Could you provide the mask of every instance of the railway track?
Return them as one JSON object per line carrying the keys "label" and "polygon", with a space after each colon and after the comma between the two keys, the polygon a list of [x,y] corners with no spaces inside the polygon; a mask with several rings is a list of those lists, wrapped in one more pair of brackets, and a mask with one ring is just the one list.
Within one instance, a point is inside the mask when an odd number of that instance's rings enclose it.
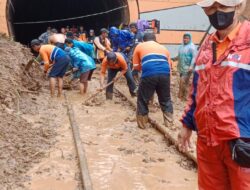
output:
{"label": "railway track", "polygon": [[[150,117],[150,122],[154,128],[147,130],[141,130],[137,128],[135,118],[136,100],[131,98],[117,85],[115,89],[115,99],[111,102],[106,102],[103,95],[100,95],[88,104],[84,104],[84,99],[81,100],[81,104],[77,103],[80,99],[72,97],[72,93],[66,93],[65,96],[69,118],[71,125],[78,157],[79,165],[81,174],[82,188],[86,190],[99,189],[153,189],[166,189],[177,190],[186,189],[194,190],[196,187],[196,179],[195,166],[196,159],[193,153],[181,154],[172,145],[176,145],[176,139],[171,135],[171,131],[167,131],[163,126]],[[181,171],[179,175],[183,175],[183,181],[178,180],[179,176],[170,176],[175,170]],[[152,181],[152,185],[144,181],[144,177]],[[123,180],[127,180],[127,184],[123,184]],[[192,178],[188,178],[191,172]],[[92,117],[100,115],[102,117]],[[137,161],[141,159],[141,164]],[[157,171],[152,170],[157,167]],[[145,171],[141,168],[146,168]],[[121,179],[122,176],[126,179]],[[163,137],[159,134],[163,134]]]}
{"label": "railway track", "polygon": [[[164,136],[171,144],[175,145],[178,150],[178,145],[177,138],[174,138],[172,134],[174,132],[170,130],[172,129],[168,129],[164,126],[159,123],[151,117],[149,115],[149,120],[150,124]],[[134,109],[136,109],[136,103],[135,99],[132,99],[129,95],[125,94],[122,90],[116,87],[115,90],[123,97],[127,100]],[[194,161],[195,164],[197,164],[197,159],[195,154],[194,151],[190,151],[182,154],[187,157],[193,161]]]}

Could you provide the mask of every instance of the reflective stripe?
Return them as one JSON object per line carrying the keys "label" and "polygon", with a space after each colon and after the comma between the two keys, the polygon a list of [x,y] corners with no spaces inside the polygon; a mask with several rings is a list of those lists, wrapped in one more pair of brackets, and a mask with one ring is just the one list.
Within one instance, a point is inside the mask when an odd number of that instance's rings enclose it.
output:
{"label": "reflective stripe", "polygon": [[166,62],[166,63],[168,62],[164,59],[150,59],[150,60],[143,62],[142,65],[144,65],[150,62]]}
{"label": "reflective stripe", "polygon": [[55,47],[52,52],[50,58],[51,61],[54,61],[55,57],[56,57],[57,53],[59,50],[59,48]]}
{"label": "reflective stripe", "polygon": [[142,60],[146,57],[152,55],[158,55],[163,56],[167,58],[168,57],[164,54],[150,53],[151,54],[147,54],[143,56],[141,60]]}
{"label": "reflective stripe", "polygon": [[200,65],[196,66],[198,65],[195,66],[195,71],[204,70],[205,70],[206,66],[207,65],[204,64]]}
{"label": "reflective stripe", "polygon": [[221,63],[221,66],[225,67],[226,66],[230,66],[242,69],[249,70],[250,72],[250,65],[246,64],[240,63],[229,61],[225,61]]}

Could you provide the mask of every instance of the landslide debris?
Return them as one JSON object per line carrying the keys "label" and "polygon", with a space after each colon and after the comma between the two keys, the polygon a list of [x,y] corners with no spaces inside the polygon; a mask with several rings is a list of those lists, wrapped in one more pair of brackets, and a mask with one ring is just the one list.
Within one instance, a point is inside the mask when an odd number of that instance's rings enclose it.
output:
{"label": "landslide debris", "polygon": [[[14,189],[17,190],[24,189],[23,182],[29,177],[24,175],[32,166],[32,164],[39,162],[40,159],[44,157],[46,153],[52,145],[55,132],[49,125],[45,125],[46,121],[38,123],[31,122],[24,117],[24,113],[36,106],[44,106],[37,99],[39,91],[43,84],[43,74],[38,65],[33,64],[28,72],[24,72],[25,65],[33,57],[29,49],[16,42],[11,41],[5,37],[0,35],[0,169],[0,190]],[[37,113],[33,113],[34,116]]]}

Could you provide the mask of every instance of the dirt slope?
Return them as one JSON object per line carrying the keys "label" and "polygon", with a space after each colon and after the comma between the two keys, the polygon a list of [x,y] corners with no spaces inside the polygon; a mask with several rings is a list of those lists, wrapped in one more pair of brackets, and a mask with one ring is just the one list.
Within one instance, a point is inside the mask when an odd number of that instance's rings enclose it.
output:
{"label": "dirt slope", "polygon": [[38,102],[35,94],[26,92],[34,89],[38,90],[40,86],[38,81],[42,77],[42,73],[36,67],[32,67],[30,73],[23,74],[24,66],[32,56],[28,49],[17,43],[12,42],[5,38],[0,36],[0,119],[0,181],[0,190],[11,189],[19,190],[19,188],[23,189],[22,185],[25,178],[25,172],[31,167],[33,163],[37,163],[42,156],[43,158],[44,152],[52,145],[52,138],[54,135],[54,131],[47,122],[46,120],[42,119],[33,124],[23,117],[24,113],[32,113],[33,115],[37,114],[37,110],[39,109],[39,104],[45,104],[42,101]]}

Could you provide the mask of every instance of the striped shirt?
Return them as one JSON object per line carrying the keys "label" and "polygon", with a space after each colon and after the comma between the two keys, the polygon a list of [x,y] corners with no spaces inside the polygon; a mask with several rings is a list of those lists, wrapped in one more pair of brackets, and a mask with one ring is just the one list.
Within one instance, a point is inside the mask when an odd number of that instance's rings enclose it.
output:
{"label": "striped shirt", "polygon": [[138,45],[135,50],[134,52],[133,59],[133,65],[135,70],[142,70],[142,78],[147,77],[163,74],[168,75],[170,74],[170,62],[171,64],[170,54],[166,48],[158,43],[153,41],[148,41],[150,42],[145,42]]}
{"label": "striped shirt", "polygon": [[39,53],[41,57],[44,62],[44,69],[46,72],[49,68],[49,64],[54,62],[56,58],[57,59],[61,57],[66,56],[66,53],[64,51],[57,47],[53,45],[42,45],[39,51]]}

